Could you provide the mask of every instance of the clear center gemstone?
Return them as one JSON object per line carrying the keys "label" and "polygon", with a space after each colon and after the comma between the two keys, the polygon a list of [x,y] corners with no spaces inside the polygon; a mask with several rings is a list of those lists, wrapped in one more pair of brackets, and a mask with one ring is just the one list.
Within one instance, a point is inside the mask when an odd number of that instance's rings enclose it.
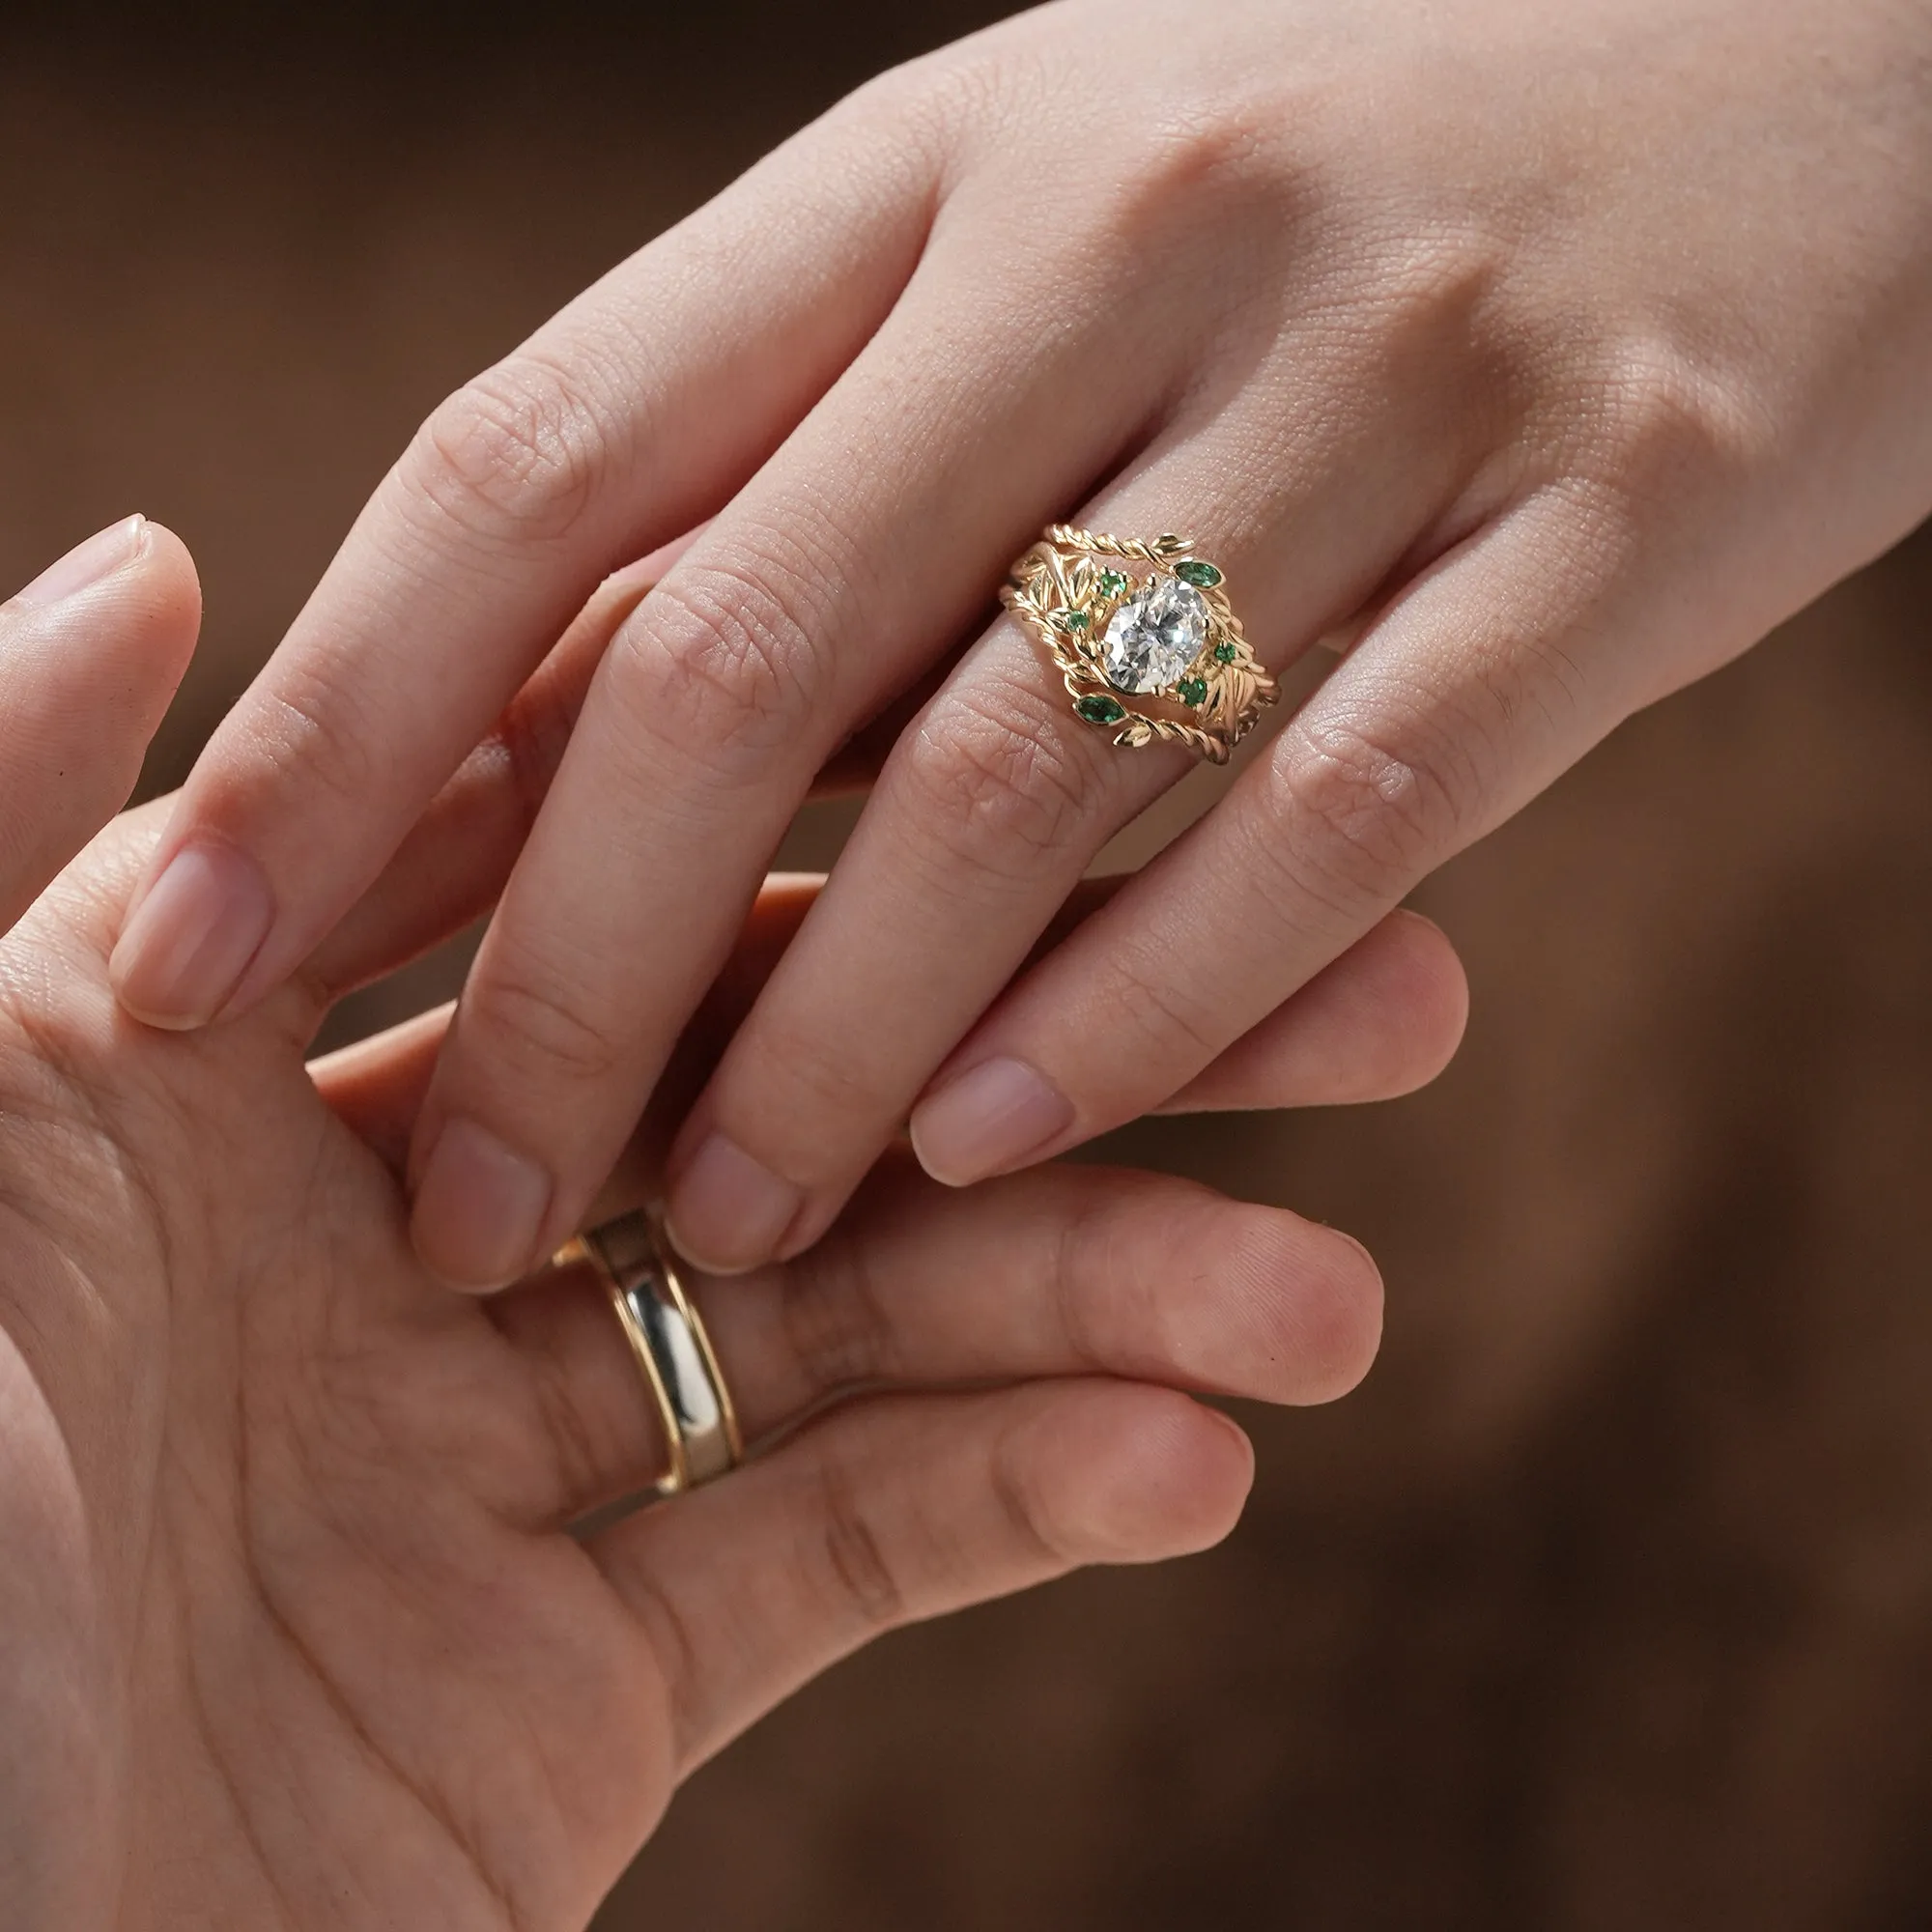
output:
{"label": "clear center gemstone", "polygon": [[1121,607],[1109,622],[1102,649],[1102,668],[1108,682],[1121,691],[1149,694],[1172,685],[1199,654],[1207,633],[1209,612],[1199,591],[1177,579],[1163,577],[1153,581]]}

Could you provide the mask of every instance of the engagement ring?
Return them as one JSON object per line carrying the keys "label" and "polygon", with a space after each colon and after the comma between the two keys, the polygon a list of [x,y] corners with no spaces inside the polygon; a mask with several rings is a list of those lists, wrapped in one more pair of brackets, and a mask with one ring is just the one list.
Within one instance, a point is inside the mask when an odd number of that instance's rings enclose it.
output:
{"label": "engagement ring", "polygon": [[1113,733],[1116,745],[1139,747],[1161,741],[1180,743],[1219,764],[1280,695],[1275,678],[1256,660],[1228,600],[1222,570],[1195,554],[1192,541],[1170,533],[1145,543],[1056,525],[1014,566],[1001,598],[1046,647],[1081,720]]}

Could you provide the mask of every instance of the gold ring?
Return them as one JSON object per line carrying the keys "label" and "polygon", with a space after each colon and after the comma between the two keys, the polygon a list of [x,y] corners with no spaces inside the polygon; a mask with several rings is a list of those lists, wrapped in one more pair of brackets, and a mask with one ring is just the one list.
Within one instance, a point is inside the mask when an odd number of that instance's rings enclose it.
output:
{"label": "gold ring", "polygon": [[1157,742],[1179,742],[1219,764],[1279,696],[1277,681],[1256,659],[1230,606],[1221,569],[1197,555],[1192,541],[1172,533],[1144,542],[1055,525],[1013,566],[1002,603],[1028,625],[1059,669],[1077,717],[1113,733],[1116,745],[1139,747]]}
{"label": "gold ring", "polygon": [[703,1323],[681,1280],[654,1215],[640,1209],[602,1224],[568,1243],[554,1259],[556,1265],[586,1260],[600,1274],[662,1424],[668,1453],[668,1472],[653,1486],[660,1496],[668,1497],[726,1474],[743,1460],[743,1440],[735,1409]]}

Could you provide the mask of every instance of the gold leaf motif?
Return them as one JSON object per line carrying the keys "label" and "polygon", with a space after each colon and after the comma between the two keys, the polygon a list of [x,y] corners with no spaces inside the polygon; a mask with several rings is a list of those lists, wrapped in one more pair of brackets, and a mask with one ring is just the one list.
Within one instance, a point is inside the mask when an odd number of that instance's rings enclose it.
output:
{"label": "gold leaf motif", "polygon": [[[1117,608],[1147,582],[1146,565],[1160,573],[1197,550],[1192,540],[1171,532],[1150,540],[1117,537],[1056,525],[1015,564],[1001,598],[1010,611],[1024,619],[1056,667],[1072,700],[1112,694],[1103,677],[1104,631]],[[1180,742],[1214,763],[1225,762],[1234,744],[1257,724],[1261,708],[1278,701],[1276,682],[1254,658],[1220,583],[1206,591],[1209,621],[1208,641],[1187,673],[1207,687],[1190,724],[1130,711],[1114,737],[1118,745],[1141,747],[1156,742]],[[1095,559],[1110,559],[1103,568],[1117,570],[1127,587],[1116,592],[1101,585],[1102,564]],[[1229,663],[1215,661],[1213,651],[1233,646]],[[1087,625],[1067,624],[1068,615],[1086,616]]]}

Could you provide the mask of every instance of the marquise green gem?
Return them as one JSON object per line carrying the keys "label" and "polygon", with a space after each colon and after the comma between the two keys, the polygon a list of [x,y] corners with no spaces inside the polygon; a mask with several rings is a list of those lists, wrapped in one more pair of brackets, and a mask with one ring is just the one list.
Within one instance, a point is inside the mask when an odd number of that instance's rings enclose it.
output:
{"label": "marquise green gem", "polygon": [[1198,676],[1190,676],[1180,680],[1177,687],[1178,692],[1182,700],[1191,706],[1198,706],[1204,702],[1208,694],[1208,686],[1206,680]]}
{"label": "marquise green gem", "polygon": [[1237,647],[1231,642],[1225,641],[1214,646],[1213,657],[1216,662],[1224,665],[1234,663],[1238,655]]}
{"label": "marquise green gem", "polygon": [[1223,582],[1223,574],[1212,564],[1205,561],[1189,559],[1176,563],[1173,567],[1176,576],[1198,589],[1210,589]]}
{"label": "marquise green gem", "polygon": [[1112,697],[1101,695],[1088,695],[1077,699],[1074,707],[1077,715],[1086,722],[1098,725],[1109,725],[1120,722],[1125,715],[1124,707]]}
{"label": "marquise green gem", "polygon": [[1128,580],[1122,574],[1110,569],[1101,572],[1097,580],[1098,587],[1102,594],[1109,597],[1119,596],[1128,588]]}
{"label": "marquise green gem", "polygon": [[1066,628],[1072,631],[1083,632],[1089,629],[1091,620],[1087,612],[1079,611],[1068,611],[1064,613],[1063,620]]}

